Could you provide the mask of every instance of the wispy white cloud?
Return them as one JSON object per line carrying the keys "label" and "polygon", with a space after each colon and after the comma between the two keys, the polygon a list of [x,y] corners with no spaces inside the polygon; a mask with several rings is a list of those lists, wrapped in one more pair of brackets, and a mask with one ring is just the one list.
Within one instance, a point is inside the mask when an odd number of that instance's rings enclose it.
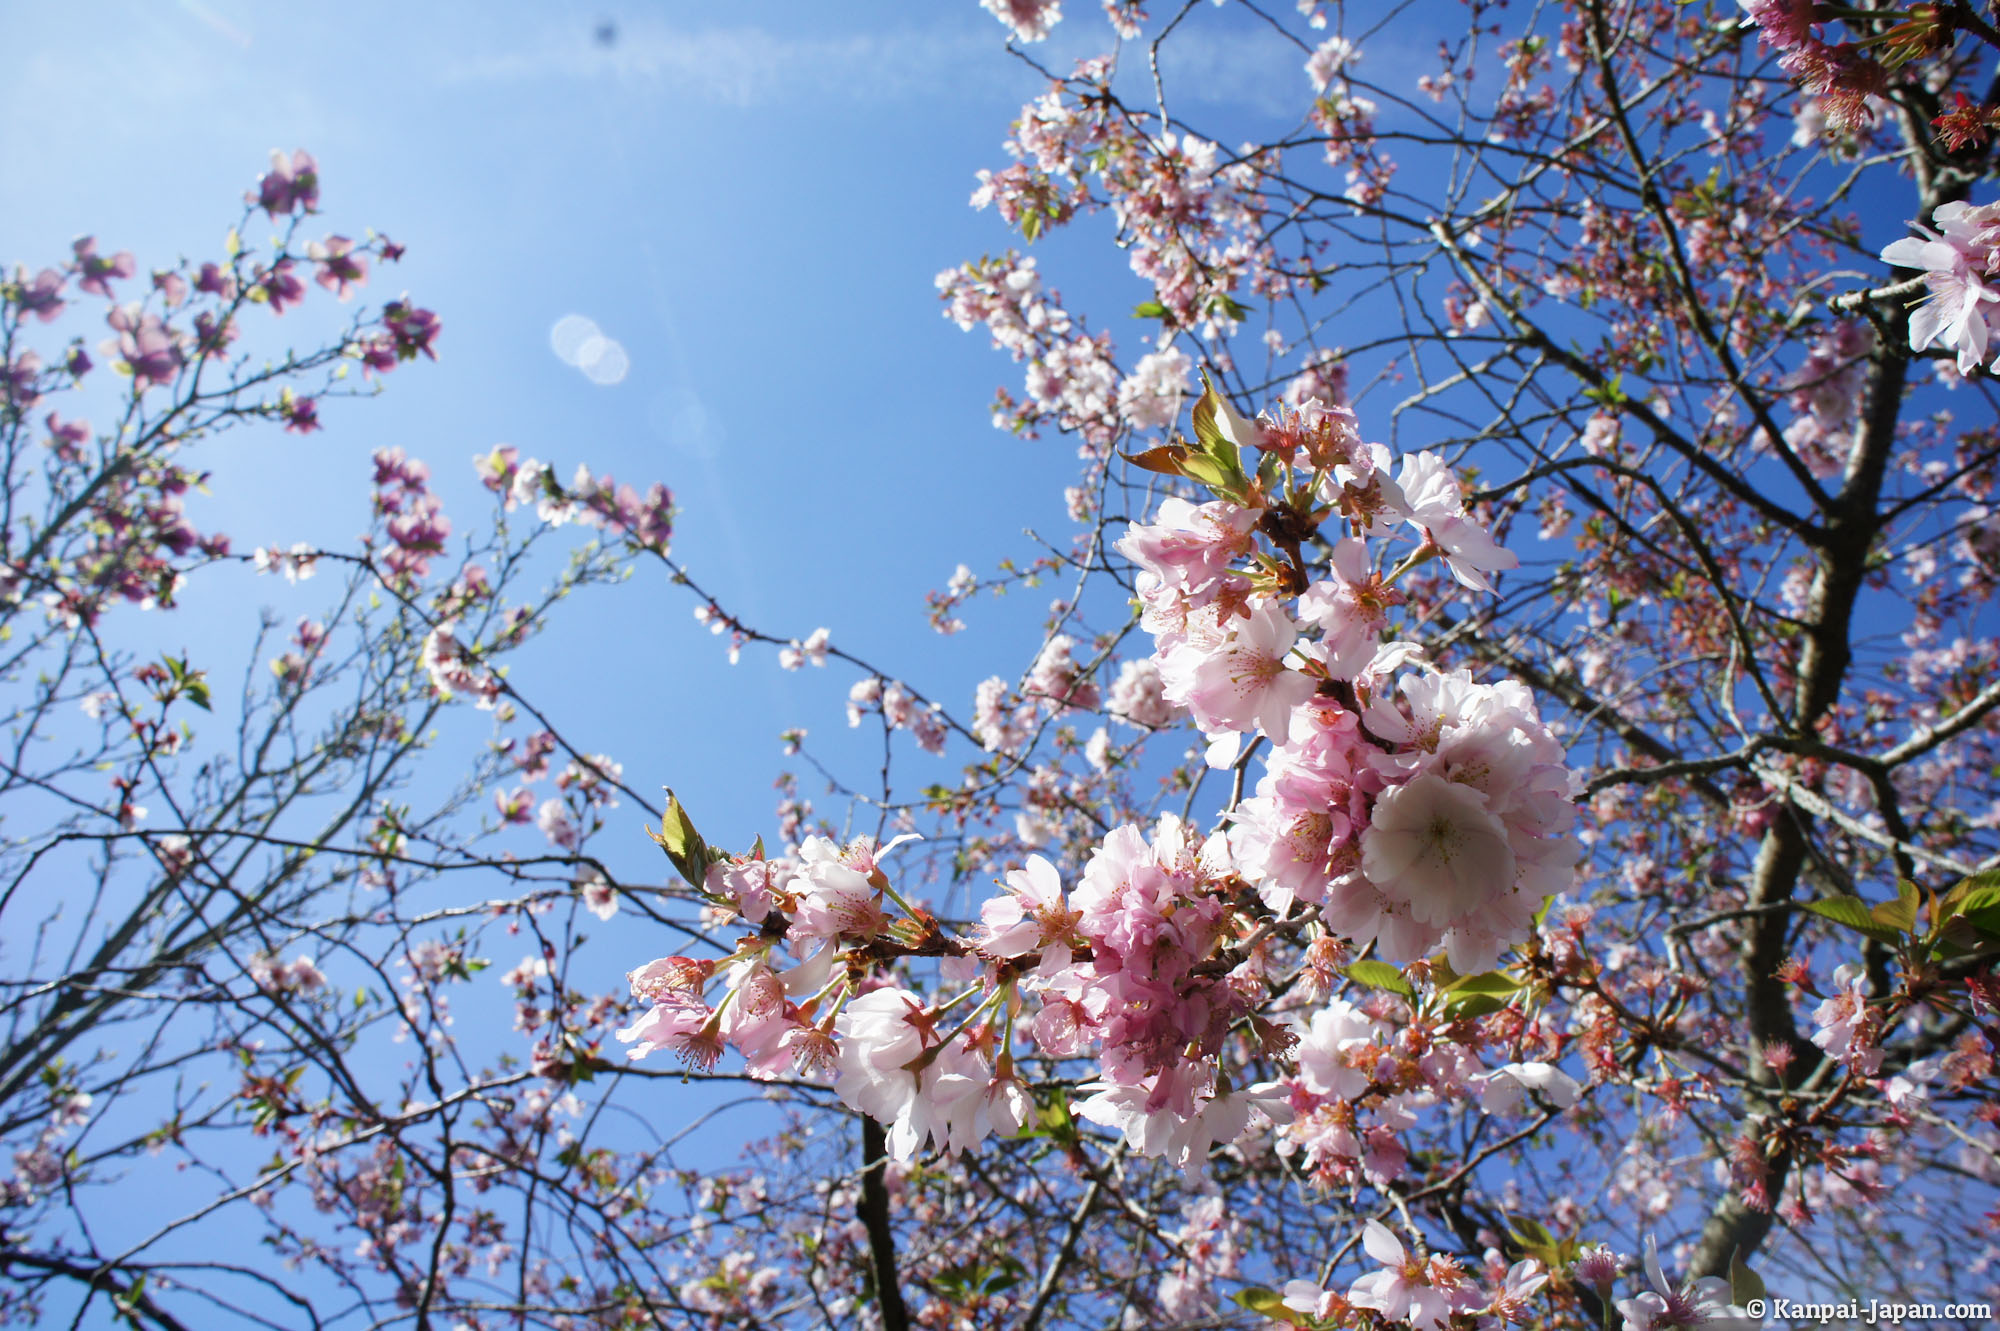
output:
{"label": "wispy white cloud", "polygon": [[252,38],[248,33],[232,24],[222,16],[196,0],[180,0],[181,7],[217,33],[240,48],[247,50],[252,46]]}
{"label": "wispy white cloud", "polygon": [[[855,35],[795,35],[754,26],[688,28],[647,20],[622,26],[609,46],[580,25],[547,28],[503,49],[474,53],[446,63],[439,76],[453,85],[612,81],[694,100],[744,107],[803,98],[872,101],[1011,94],[1029,97],[1046,85],[1032,67],[1003,53],[1000,32],[979,23],[929,28],[908,27]],[[1295,113],[1306,97],[1305,53],[1262,25],[1215,27],[1163,47],[1163,70],[1170,111],[1184,104],[1232,105],[1269,113]],[[1059,26],[1049,42],[1028,47],[1025,54],[1051,73],[1068,73],[1078,58],[1108,51],[1111,34],[1099,23]],[[1126,46],[1120,85],[1143,106],[1153,101],[1143,47]]]}
{"label": "wispy white cloud", "polygon": [[685,29],[649,22],[624,27],[608,46],[583,29],[552,30],[510,49],[472,55],[445,65],[440,76],[449,83],[506,83],[611,80],[699,100],[744,107],[807,96],[871,101],[945,95],[957,90],[985,92],[1021,84],[1020,68],[996,57],[995,43],[981,33],[909,30],[840,37],[783,35],[755,27]]}

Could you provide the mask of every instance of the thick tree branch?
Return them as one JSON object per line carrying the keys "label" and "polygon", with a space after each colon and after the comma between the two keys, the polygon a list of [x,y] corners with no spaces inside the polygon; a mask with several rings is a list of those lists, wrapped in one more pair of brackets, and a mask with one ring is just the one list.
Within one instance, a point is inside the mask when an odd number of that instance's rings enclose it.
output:
{"label": "thick tree branch", "polygon": [[886,1180],[887,1147],[884,1130],[874,1119],[865,1115],[861,1116],[863,1157],[862,1194],[857,1212],[868,1234],[874,1285],[885,1331],[910,1331],[909,1315],[901,1292]]}

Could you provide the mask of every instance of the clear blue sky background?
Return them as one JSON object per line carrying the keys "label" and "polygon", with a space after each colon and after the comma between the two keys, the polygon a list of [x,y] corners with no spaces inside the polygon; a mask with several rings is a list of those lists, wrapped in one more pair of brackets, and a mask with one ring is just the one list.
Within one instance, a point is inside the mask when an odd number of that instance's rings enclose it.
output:
{"label": "clear blue sky background", "polygon": [[[441,362],[394,375],[382,400],[329,408],[322,435],[236,435],[209,454],[218,492],[202,517],[248,545],[304,539],[340,548],[366,524],[368,450],[392,443],[432,462],[461,530],[485,516],[467,461],[501,441],[553,462],[670,484],[684,510],[676,551],[731,607],[764,627],[801,634],[826,622],[844,645],[918,669],[942,649],[922,630],[921,596],[963,558],[980,564],[1011,549],[1024,516],[1002,504],[938,504],[946,480],[978,472],[985,488],[1032,457],[987,427],[982,403],[1011,368],[939,318],[929,278],[940,266],[1005,243],[994,222],[964,208],[971,178],[1036,80],[998,50],[1001,29],[973,6],[660,6],[412,6],[287,12],[215,2],[17,10],[10,45],[30,54],[6,90],[0,166],[17,187],[0,204],[4,261],[53,261],[84,231],[151,264],[212,253],[271,147],[309,147],[320,160],[328,229],[382,228],[409,247],[409,259],[363,292],[377,303],[403,285],[445,319]],[[586,746],[615,752],[638,787],[672,781],[745,840],[766,820],[779,727],[837,728],[840,679],[782,677],[764,653],[732,671],[691,619],[688,595],[654,580],[574,605],[517,681]],[[633,370],[621,385],[597,388],[550,353],[548,328],[568,312],[586,313],[629,350]],[[177,629],[211,652],[241,654],[246,616],[195,597]],[[290,616],[317,607],[324,590],[262,581],[240,589]],[[1046,488],[1022,484],[1010,492],[1058,517]],[[605,21],[619,28],[614,47],[593,40]],[[717,808],[741,788],[741,812]]]}

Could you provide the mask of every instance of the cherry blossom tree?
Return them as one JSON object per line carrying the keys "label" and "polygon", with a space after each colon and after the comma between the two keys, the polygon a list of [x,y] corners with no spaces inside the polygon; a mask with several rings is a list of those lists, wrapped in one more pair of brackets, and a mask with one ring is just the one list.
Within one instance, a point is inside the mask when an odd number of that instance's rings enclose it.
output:
{"label": "cherry blossom tree", "polygon": [[[1070,539],[933,593],[931,623],[952,633],[994,592],[1059,587],[1041,632],[964,700],[855,652],[840,628],[751,624],[675,561],[671,498],[497,448],[476,460],[492,512],[472,531],[446,517],[425,463],[385,448],[371,462],[376,522],[355,551],[276,545],[244,555],[180,517],[205,439],[258,421],[305,433],[436,343],[440,322],[406,298],[359,316],[321,350],[260,362],[231,346],[306,299],[345,299],[402,251],[319,232],[317,164],[281,155],[245,205],[284,223],[276,244],[154,274],[95,245],[3,287],[9,765],[5,1224],[0,1311],[157,1325],[666,1326],[1702,1326],[1759,1322],[1777,1300],[1930,1300],[1949,1324],[1995,1293],[1994,951],[2000,948],[1993,401],[2000,209],[1991,192],[2000,32],[1972,5],[1473,4],[1395,14],[1445,36],[1425,69],[1376,58],[1388,21],[1370,7],[1106,3],[1102,56],[1057,69],[1036,53],[1097,18],[1046,0],[984,1],[1047,82],[972,195],[1021,239],[936,278],[946,315],[1019,366],[993,413],[1028,448],[1075,448]],[[575,589],[635,573],[672,583],[746,667],[846,671],[849,725],[880,731],[880,773],[785,779],[767,836],[727,849],[702,837],[703,811],[735,796],[601,752],[509,681],[505,661]],[[336,583],[322,617],[263,627],[259,673],[225,701],[205,661],[130,647],[191,581],[249,571]],[[1186,55],[1248,31],[1296,108],[1234,150],[1186,116],[1213,65]],[[1057,230],[1116,244],[1136,286],[1133,321],[1094,322],[1057,295]],[[684,1170],[666,1147],[734,1085],[764,1105],[743,1155]],[[46,334],[102,304],[121,381],[108,430],[62,415],[108,372]],[[614,915],[625,986],[596,983],[578,951]],[[626,881],[611,864],[645,818],[666,880]],[[135,1219],[134,1186],[169,1170],[200,1185]],[[257,1254],[202,1243],[242,1212]]]}
{"label": "cherry blossom tree", "polygon": [[[1231,31],[1204,6],[1107,6],[1110,53],[1048,74],[973,196],[1033,244],[1058,227],[1111,234],[1141,284],[1135,349],[1063,304],[1039,258],[1020,247],[940,275],[949,318],[990,335],[1024,370],[995,400],[997,425],[1076,443],[1075,541],[1047,570],[1074,577],[1030,666],[980,688],[972,729],[992,758],[903,818],[951,862],[834,837],[725,857],[668,833],[682,869],[759,932],[657,999],[683,1057],[832,1063],[842,1103],[888,1127],[862,1144],[903,1190],[948,1195],[981,1218],[940,1286],[934,1212],[869,1221],[884,1324],[1208,1324],[1231,1305],[1293,1325],[1579,1320],[1691,1326],[1750,1314],[1764,1287],[1850,1298],[1923,1280],[1937,1302],[1991,1287],[1993,874],[1990,357],[1994,28],[1972,7],[1461,6],[1431,69],[1379,68],[1365,58],[1385,19],[1309,2],[1290,15],[1231,5],[1291,48],[1299,119],[1234,150],[1184,116],[1207,66],[1175,54]],[[1060,7],[988,4],[1031,63]],[[1068,1188],[999,1168],[1062,1150]],[[737,1035],[730,1005],[763,984],[771,1017]],[[933,604],[946,630],[980,584],[969,571]],[[1000,881],[954,911],[937,875]]]}

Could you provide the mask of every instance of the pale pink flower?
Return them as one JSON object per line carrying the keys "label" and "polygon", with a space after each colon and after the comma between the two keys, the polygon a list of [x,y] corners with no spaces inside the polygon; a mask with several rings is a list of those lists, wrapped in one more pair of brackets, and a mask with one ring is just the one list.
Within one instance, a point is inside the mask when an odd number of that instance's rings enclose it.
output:
{"label": "pale pink flower", "polygon": [[1816,1030],[1810,1039],[1830,1057],[1865,1076],[1874,1076],[1879,1070],[1883,1055],[1878,1043],[1880,1036],[1880,1018],[1868,1005],[1866,973],[1851,963],[1839,967],[1834,974],[1835,992],[1819,1004],[1813,1015]]}
{"label": "pale pink flower", "polygon": [[326,978],[311,958],[302,955],[284,963],[271,954],[260,954],[252,957],[247,966],[251,980],[267,993],[289,995],[309,995],[325,987]]}
{"label": "pale pink flower", "polygon": [[1406,456],[1397,481],[1410,510],[1406,522],[1422,531],[1444,556],[1455,579],[1466,587],[1489,592],[1494,590],[1486,573],[1518,567],[1518,558],[1494,542],[1489,532],[1465,513],[1457,478],[1435,453],[1423,453]]}
{"label": "pale pink flower", "polygon": [[1454,1296],[1433,1282],[1433,1262],[1428,1264],[1409,1255],[1401,1241],[1381,1222],[1371,1219],[1364,1226],[1363,1248],[1385,1269],[1358,1278],[1348,1291],[1347,1301],[1354,1306],[1378,1311],[1389,1322],[1405,1322],[1414,1327],[1443,1331],[1454,1308]]}
{"label": "pale pink flower", "polygon": [[709,866],[703,886],[710,895],[726,900],[751,924],[762,924],[789,880],[794,867],[791,861],[747,858]]}
{"label": "pale pink flower", "polygon": [[[1505,1322],[1524,1323],[1532,1320],[1527,1302],[1547,1284],[1550,1275],[1539,1259],[1529,1258],[1512,1264],[1487,1309],[1488,1314]],[[1497,1253],[1488,1255],[1497,1262]]]}
{"label": "pale pink flower", "polygon": [[1162,1154],[1171,1162],[1196,1175],[1204,1174],[1212,1147],[1237,1141],[1257,1122],[1289,1122],[1292,1117],[1284,1084],[1272,1081],[1237,1089],[1224,1089],[1203,1102],[1193,1116],[1182,1121],[1171,1131]]}
{"label": "pale pink flower", "polygon": [[1487,810],[1485,798],[1469,787],[1426,773],[1377,797],[1371,824],[1362,839],[1364,872],[1384,893],[1406,905],[1415,920],[1446,928],[1478,909],[1490,897],[1513,890],[1516,865],[1504,825]]}
{"label": "pale pink flower", "polygon": [[1295,407],[1315,401],[1332,410],[1346,413],[1351,419],[1347,369],[1343,352],[1322,349],[1308,356],[1299,374],[1290,381],[1284,392],[1284,400]]}
{"label": "pale pink flower", "polygon": [[1345,38],[1335,35],[1329,38],[1314,50],[1305,67],[1316,91],[1324,93],[1332,82],[1341,77],[1347,67],[1360,59],[1360,50]]}
{"label": "pale pink flower", "polygon": [[1188,595],[1203,591],[1254,545],[1252,533],[1259,515],[1258,511],[1217,499],[1198,506],[1184,499],[1173,497],[1163,500],[1151,525],[1133,524],[1113,546],[1160,581],[1162,587]]}
{"label": "pale pink flower", "polygon": [[793,642],[779,651],[779,663],[785,670],[796,670],[807,664],[822,668],[826,663],[830,646],[830,631],[822,627],[817,629],[803,642]]}
{"label": "pale pink flower", "polygon": [[1087,669],[1071,659],[1077,643],[1067,635],[1056,634],[1047,641],[1038,655],[1027,680],[1025,692],[1027,697],[1039,700],[1046,710],[1057,712],[1073,709],[1094,709],[1100,698],[1098,687],[1091,681]]}
{"label": "pale pink flower", "polygon": [[1030,856],[1024,869],[1010,871],[1005,878],[1005,894],[987,900],[980,909],[985,936],[978,945],[989,956],[1007,958],[1042,951],[1054,944],[1067,944],[1080,915],[1065,902],[1061,881],[1055,866],[1041,855]]}
{"label": "pale pink flower", "polygon": [[825,837],[809,837],[799,850],[804,891],[794,920],[793,937],[830,938],[841,936],[872,939],[888,923],[880,907],[880,891],[867,874],[846,861],[840,848]]}
{"label": "pale pink flower", "polygon": [[537,811],[536,824],[553,846],[572,851],[579,845],[579,832],[563,800],[552,798],[544,801]]}
{"label": "pale pink flower", "polygon": [[835,1091],[846,1105],[889,1126],[888,1147],[898,1160],[911,1160],[922,1140],[912,1118],[919,1092],[918,1077],[908,1066],[924,1055],[931,1022],[918,995],[899,988],[881,988],[853,998],[842,1009],[835,1025],[839,1037]]}
{"label": "pale pink flower", "polygon": [[1813,39],[1812,30],[1816,23],[1817,0],[1738,0],[1745,13],[1743,24],[1760,29],[1760,46],[1765,49],[1791,51],[1808,45]]}
{"label": "pale pink flower", "polygon": [[919,1144],[927,1137],[948,1155],[971,1149],[995,1131],[1011,1135],[1032,1115],[1032,1100],[1020,1082],[1012,1073],[996,1078],[989,1070],[984,1058],[959,1042],[939,1049],[919,1074],[919,1089],[908,1114],[909,1130]]}
{"label": "pale pink flower", "polygon": [[1322,629],[1321,647],[1329,676],[1349,681],[1368,667],[1379,645],[1380,634],[1387,622],[1387,610],[1405,600],[1401,593],[1383,582],[1370,566],[1364,541],[1350,537],[1337,542],[1328,565],[1335,578],[1315,582],[1299,597],[1299,614]]}
{"label": "pale pink flower", "polygon": [[1118,414],[1129,424],[1140,429],[1170,427],[1177,418],[1181,402],[1187,391],[1192,362],[1185,352],[1176,347],[1150,353],[1139,360],[1132,373],[1120,384],[1117,401]]}
{"label": "pale pink flower", "polygon": [[1358,1008],[1342,999],[1335,999],[1316,1011],[1299,1031],[1299,1041],[1294,1050],[1301,1081],[1311,1093],[1349,1101],[1365,1092],[1373,1079],[1367,1068],[1354,1066],[1354,1055],[1370,1047],[1380,1031],[1377,1023]]}
{"label": "pale pink flower", "polygon": [[1026,745],[1033,732],[1035,714],[1031,705],[1023,703],[1009,704],[1010,690],[1006,681],[997,675],[982,682],[976,689],[972,732],[988,752],[1017,753]]}
{"label": "pale pink flower", "polygon": [[869,712],[880,704],[883,695],[884,681],[878,677],[870,677],[858,681],[850,687],[846,709],[849,727],[858,727]]}
{"label": "pale pink flower", "polygon": [[1526,1102],[1529,1091],[1539,1092],[1558,1108],[1566,1109],[1577,1103],[1581,1090],[1577,1082],[1552,1065],[1542,1062],[1508,1063],[1477,1079],[1481,1110],[1488,1114],[1510,1114],[1518,1112]]}
{"label": "pale pink flower", "polygon": [[1045,39],[1051,29],[1060,19],[1060,0],[981,0],[982,6],[1010,28],[1015,38],[1028,42],[1037,42]]}
{"label": "pale pink flower", "polygon": [[1121,665],[1119,675],[1112,685],[1108,707],[1114,716],[1134,726],[1157,729],[1171,723],[1176,709],[1164,696],[1164,686],[1156,659],[1147,657],[1128,660]]}
{"label": "pale pink flower", "polygon": [[1988,319],[2000,320],[2000,287],[1988,282],[1994,271],[1996,251],[2000,251],[2000,203],[1973,208],[1961,201],[1942,204],[1932,213],[1939,231],[1918,227],[1923,238],[1909,237],[1894,242],[1881,252],[1881,260],[1895,266],[1922,270],[1930,294],[1910,317],[1910,348],[1918,352],[1937,342],[1956,349],[1956,368],[1963,375],[1988,361],[1993,328]]}
{"label": "pale pink flower", "polygon": [[[627,1056],[636,1062],[658,1049],[668,1049],[693,1062],[705,1059],[712,1064],[713,1057],[703,1040],[714,1014],[699,1000],[676,994],[655,1004],[630,1025],[615,1032],[616,1038],[632,1046]],[[720,1047],[718,1036],[712,1052],[719,1055]]]}
{"label": "pale pink flower", "polygon": [[1246,619],[1236,620],[1227,637],[1214,644],[1191,639],[1178,644],[1163,658],[1161,671],[1168,700],[1188,707],[1200,727],[1212,736],[1225,731],[1249,732],[1260,728],[1278,744],[1286,741],[1293,709],[1312,696],[1317,686],[1312,678],[1284,664],[1298,638],[1296,628],[1282,610],[1267,602],[1254,606]]}
{"label": "pale pink flower", "polygon": [[1625,1259],[1602,1243],[1581,1250],[1572,1267],[1572,1274],[1579,1283],[1593,1288],[1601,1293],[1608,1290],[1625,1264]]}
{"label": "pale pink flower", "polygon": [[585,906],[600,920],[608,921],[619,909],[619,899],[617,889],[600,873],[591,870],[580,884],[580,893]]}
{"label": "pale pink flower", "polygon": [[1715,1277],[1698,1278],[1676,1288],[1664,1276],[1658,1255],[1657,1238],[1648,1234],[1644,1247],[1644,1266],[1652,1288],[1632,1298],[1616,1300],[1616,1307],[1625,1319],[1625,1331],[1655,1331],[1666,1328],[1685,1328],[1694,1331],[1709,1327],[1741,1328],[1748,1331],[1761,1325],[1761,1320],[1747,1317],[1742,1310],[1732,1305],[1729,1282]]}
{"label": "pale pink flower", "polygon": [[1283,1288],[1282,1304],[1285,1308],[1309,1317],[1328,1318],[1334,1314],[1333,1294],[1310,1280],[1296,1279],[1287,1282]]}

